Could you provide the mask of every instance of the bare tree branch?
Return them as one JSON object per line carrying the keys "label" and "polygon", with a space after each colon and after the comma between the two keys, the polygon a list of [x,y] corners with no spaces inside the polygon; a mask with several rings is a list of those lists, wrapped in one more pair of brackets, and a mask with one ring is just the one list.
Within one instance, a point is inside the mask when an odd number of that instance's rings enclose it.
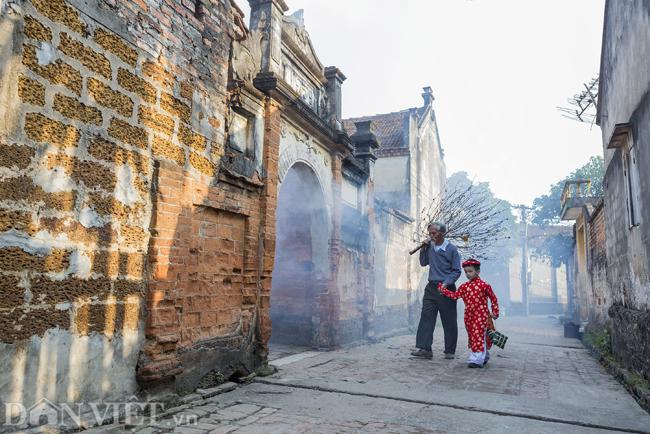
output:
{"label": "bare tree branch", "polygon": [[488,259],[496,254],[495,247],[502,241],[510,238],[510,229],[509,222],[513,219],[509,207],[504,201],[493,198],[489,192],[472,183],[465,185],[457,183],[452,185],[448,182],[441,194],[433,198],[430,204],[422,210],[418,226],[414,232],[413,241],[419,244],[428,237],[427,226],[433,222],[441,222],[447,226],[446,238],[453,242],[458,248],[462,256],[470,256],[481,259]]}

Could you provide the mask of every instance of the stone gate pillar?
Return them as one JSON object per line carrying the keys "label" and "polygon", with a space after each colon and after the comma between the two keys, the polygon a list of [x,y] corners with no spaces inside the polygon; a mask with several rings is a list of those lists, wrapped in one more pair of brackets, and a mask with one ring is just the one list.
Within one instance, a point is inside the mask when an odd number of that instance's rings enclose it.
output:
{"label": "stone gate pillar", "polygon": [[321,290],[318,297],[319,313],[319,322],[314,341],[320,348],[329,348],[338,346],[340,342],[339,320],[340,314],[340,294],[338,285],[339,265],[339,260],[342,248],[341,229],[341,193],[343,177],[342,170],[343,156],[336,152],[332,157],[332,206],[331,219],[332,225],[329,246],[330,275],[326,287]]}
{"label": "stone gate pillar", "polygon": [[281,129],[281,120],[282,108],[280,104],[271,98],[267,96],[265,105],[264,152],[264,165],[267,175],[264,181],[260,212],[261,218],[259,269],[260,295],[261,299],[258,325],[258,338],[262,345],[262,355],[265,360],[268,355],[268,344],[271,334],[270,303],[276,236],[276,215],[278,192],[278,169]]}
{"label": "stone gate pillar", "polygon": [[342,83],[346,80],[346,76],[335,66],[332,66],[325,68],[324,73],[327,80],[326,88],[329,104],[328,108],[330,125],[337,130],[342,130]]}
{"label": "stone gate pillar", "polygon": [[368,175],[366,183],[366,196],[368,227],[368,254],[364,256],[366,262],[360,272],[367,273],[365,288],[359,288],[364,292],[363,297],[364,303],[363,307],[364,329],[364,334],[367,339],[371,339],[375,338],[374,321],[375,309],[374,305],[375,295],[374,245],[374,232],[375,224],[374,201],[374,168],[377,158],[376,151],[380,145],[379,141],[376,136],[371,130],[371,121],[363,121],[355,123],[356,132],[349,138],[354,148],[354,154],[357,159],[363,163],[365,170]]}
{"label": "stone gate pillar", "polygon": [[263,35],[261,46],[262,51],[261,68],[261,73],[275,73],[281,76],[282,58],[281,48],[282,44],[282,21],[284,14],[289,8],[283,0],[249,0],[249,4],[251,8],[250,28],[252,32],[259,32]]}

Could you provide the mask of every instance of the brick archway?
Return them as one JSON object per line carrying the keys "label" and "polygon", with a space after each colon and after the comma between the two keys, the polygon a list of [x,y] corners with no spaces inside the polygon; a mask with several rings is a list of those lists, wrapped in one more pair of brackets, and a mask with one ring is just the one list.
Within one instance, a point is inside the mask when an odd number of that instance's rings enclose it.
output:
{"label": "brick archway", "polygon": [[[280,150],[278,165],[278,178],[279,184],[282,184],[287,174],[292,167],[298,163],[302,163],[310,168],[321,187],[325,205],[328,213],[331,217],[332,213],[333,201],[331,156],[320,146],[313,140],[285,121],[282,126]],[[331,222],[329,228],[331,231]]]}
{"label": "brick archway", "polygon": [[278,195],[278,205],[276,213],[276,238],[275,261],[272,281],[270,314],[272,323],[271,343],[286,343],[317,347],[317,333],[320,314],[318,301],[328,282],[329,270],[329,240],[330,236],[328,212],[322,187],[313,169],[303,162],[297,162],[286,171]]}

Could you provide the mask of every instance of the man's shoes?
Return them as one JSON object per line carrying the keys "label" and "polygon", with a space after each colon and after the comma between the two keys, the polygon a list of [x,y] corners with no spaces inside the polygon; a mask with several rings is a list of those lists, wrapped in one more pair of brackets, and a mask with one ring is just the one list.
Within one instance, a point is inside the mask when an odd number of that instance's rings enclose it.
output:
{"label": "man's shoes", "polygon": [[468,366],[470,368],[481,368],[484,366],[477,364],[473,363],[469,363]]}
{"label": "man's shoes", "polygon": [[432,351],[428,351],[423,349],[418,349],[416,350],[411,352],[411,355],[415,357],[425,358],[428,359],[432,359]]}
{"label": "man's shoes", "polygon": [[450,353],[445,353],[444,358],[447,359],[455,359],[455,355]]}

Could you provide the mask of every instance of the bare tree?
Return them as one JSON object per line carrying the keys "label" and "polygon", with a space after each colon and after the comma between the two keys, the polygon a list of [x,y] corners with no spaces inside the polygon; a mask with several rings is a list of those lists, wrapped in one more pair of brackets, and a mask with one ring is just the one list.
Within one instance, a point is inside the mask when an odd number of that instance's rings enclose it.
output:
{"label": "bare tree", "polygon": [[420,249],[423,241],[428,239],[427,226],[433,222],[441,222],[447,226],[446,238],[454,243],[462,256],[483,259],[490,259],[504,240],[510,239],[513,217],[510,211],[510,205],[505,201],[496,199],[484,184],[453,182],[448,181],[441,194],[433,198],[428,206],[422,210],[418,225],[413,235],[413,242],[421,244],[409,253],[413,254]]}

